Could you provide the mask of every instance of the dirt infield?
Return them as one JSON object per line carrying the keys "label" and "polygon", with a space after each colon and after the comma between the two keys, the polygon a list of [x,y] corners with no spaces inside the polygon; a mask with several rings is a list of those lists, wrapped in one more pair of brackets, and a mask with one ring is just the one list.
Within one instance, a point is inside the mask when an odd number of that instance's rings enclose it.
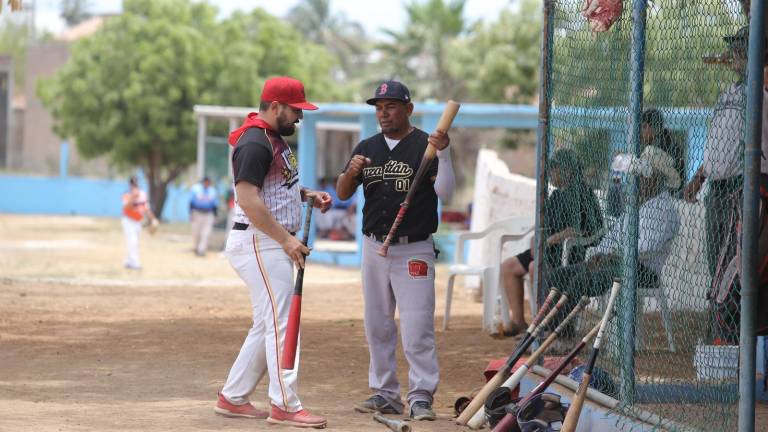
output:
{"label": "dirt infield", "polygon": [[[143,271],[133,272],[122,269],[124,244],[118,220],[75,217],[35,217],[0,214],[0,431],[133,431],[282,430],[258,420],[228,419],[214,415],[211,407],[250,324],[250,310],[246,291],[224,258],[213,252],[204,258],[194,257],[186,227],[162,227],[156,236],[141,235]],[[367,381],[368,354],[362,327],[362,298],[358,271],[313,265],[307,269],[304,289],[300,394],[307,407],[329,418],[329,431],[386,431],[386,427],[372,422],[370,416],[352,412],[352,404],[368,396]],[[480,332],[481,305],[456,295],[450,332],[437,332],[442,380],[435,404],[440,420],[415,424],[415,431],[460,431],[450,421],[454,399],[482,382],[481,372],[488,358],[511,349],[514,340],[495,341]],[[254,393],[254,404],[264,408],[268,402],[264,383]],[[400,354],[400,380],[407,384],[407,365]],[[444,286],[438,283],[438,310],[442,310]]]}

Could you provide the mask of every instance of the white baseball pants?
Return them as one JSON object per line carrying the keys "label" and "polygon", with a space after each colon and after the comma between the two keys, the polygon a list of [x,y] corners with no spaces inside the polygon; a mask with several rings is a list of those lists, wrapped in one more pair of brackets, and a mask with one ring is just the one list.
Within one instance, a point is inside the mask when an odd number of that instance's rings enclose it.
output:
{"label": "white baseball pants", "polygon": [[127,255],[124,261],[124,266],[137,268],[140,267],[139,250],[139,237],[141,232],[142,226],[141,222],[123,216],[121,219],[127,250]]}
{"label": "white baseball pants", "polygon": [[300,352],[297,346],[295,366],[294,370],[284,370],[280,368],[280,361],[293,291],[293,263],[278,243],[259,231],[249,229],[242,231],[234,230],[230,231],[225,252],[231,265],[248,286],[252,307],[253,324],[229,373],[226,383],[221,392],[232,404],[243,404],[247,402],[250,395],[267,372],[269,376],[268,394],[272,404],[286,411],[295,412],[303,409],[297,394],[297,382]]}

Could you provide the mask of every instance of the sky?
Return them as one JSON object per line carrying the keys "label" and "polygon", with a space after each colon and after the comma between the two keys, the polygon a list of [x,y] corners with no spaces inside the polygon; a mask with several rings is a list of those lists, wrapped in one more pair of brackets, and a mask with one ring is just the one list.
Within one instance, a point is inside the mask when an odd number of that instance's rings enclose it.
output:
{"label": "sky", "polygon": [[[369,0],[331,0],[333,12],[343,13],[351,20],[361,23],[369,35],[380,36],[382,28],[398,31],[404,27],[406,18],[403,6],[404,0],[391,0],[386,2]],[[300,0],[206,0],[218,8],[223,18],[237,10],[249,11],[256,7],[260,7],[277,16],[283,16]],[[64,24],[59,16],[61,0],[26,0],[25,3],[35,2],[36,28],[48,30],[53,33],[57,33],[64,29]],[[465,9],[465,16],[471,20],[493,20],[505,6],[516,1],[504,0],[466,0]],[[90,0],[90,10],[94,13],[117,13],[121,11],[122,0]]]}

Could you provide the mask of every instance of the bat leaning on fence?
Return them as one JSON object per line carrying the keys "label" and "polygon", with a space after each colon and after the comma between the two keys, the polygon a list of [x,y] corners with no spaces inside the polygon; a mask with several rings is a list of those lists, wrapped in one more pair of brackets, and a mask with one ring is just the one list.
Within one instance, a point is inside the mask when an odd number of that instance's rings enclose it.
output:
{"label": "bat leaning on fence", "polygon": [[[300,327],[301,305],[302,297],[304,273],[306,265],[305,261],[305,266],[300,268],[297,273],[289,314],[284,343],[283,353],[281,361],[281,369],[292,370],[294,367]],[[314,197],[308,197],[306,212],[303,230],[302,242],[305,247],[308,244],[309,232],[314,201]]]}
{"label": "bat leaning on fence", "polygon": [[[416,191],[420,186],[436,154],[437,148],[428,144],[416,173],[414,179],[390,229],[388,234],[378,252],[379,256],[387,256],[388,249],[392,241],[403,218],[406,213]],[[436,129],[443,132],[447,133],[459,109],[460,105],[453,100],[447,102],[444,110],[438,122]]]}
{"label": "bat leaning on fence", "polygon": [[[567,326],[589,302],[588,297],[583,297],[560,324],[557,327],[544,341],[540,347],[530,355],[525,364],[522,365],[501,385],[512,390],[516,388],[528,371],[548,349],[563,332]],[[471,429],[479,429],[485,422],[485,410],[482,406],[474,415],[467,424]]]}
{"label": "bat leaning on fence", "polygon": [[558,292],[557,290],[553,288],[536,316],[527,330],[526,334],[509,357],[503,366],[483,387],[472,400],[464,409],[456,420],[456,423],[460,425],[466,425],[474,413],[483,406],[485,400],[492,391],[499,387],[502,383],[509,375],[511,369],[514,365],[526,351],[535,339],[540,329],[545,327],[554,316],[563,306],[567,300],[567,296],[563,295],[551,311],[547,315],[547,311]]}
{"label": "bat leaning on fence", "polygon": [[594,342],[584,375],[568,411],[561,430],[563,432],[574,432],[578,424],[579,418],[586,396],[590,381],[599,352],[605,329],[610,318],[610,313],[613,309],[614,304],[620,284],[617,280],[614,280],[612,289],[606,309],[606,314],[600,323],[600,327]]}
{"label": "bat leaning on fence", "polygon": [[[521,408],[536,395],[543,392],[556,378],[562,371],[580,352],[587,344],[599,331],[603,327],[603,323],[610,320],[613,304],[620,285],[619,283],[615,281],[611,292],[611,299],[608,306],[600,322],[591,329],[568,354],[562,362],[540,383],[520,401],[516,405]],[[510,431],[517,420],[513,415],[508,413],[502,419],[494,428],[492,432],[506,432]]]}

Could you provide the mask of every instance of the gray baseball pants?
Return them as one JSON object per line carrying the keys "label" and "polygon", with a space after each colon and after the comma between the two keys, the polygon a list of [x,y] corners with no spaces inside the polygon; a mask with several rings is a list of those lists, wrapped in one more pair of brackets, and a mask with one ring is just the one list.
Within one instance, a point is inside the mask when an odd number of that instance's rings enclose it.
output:
{"label": "gray baseball pants", "polygon": [[400,395],[400,388],[396,372],[397,326],[394,319],[396,306],[399,313],[403,349],[409,365],[409,388],[407,399],[409,406],[418,401],[432,402],[439,380],[434,328],[435,288],[434,245],[432,239],[408,244],[393,244],[389,249],[387,258],[376,254],[382,244],[366,236],[363,240],[362,267],[363,291],[365,306],[365,331],[370,353],[369,387],[401,411],[404,407]]}

